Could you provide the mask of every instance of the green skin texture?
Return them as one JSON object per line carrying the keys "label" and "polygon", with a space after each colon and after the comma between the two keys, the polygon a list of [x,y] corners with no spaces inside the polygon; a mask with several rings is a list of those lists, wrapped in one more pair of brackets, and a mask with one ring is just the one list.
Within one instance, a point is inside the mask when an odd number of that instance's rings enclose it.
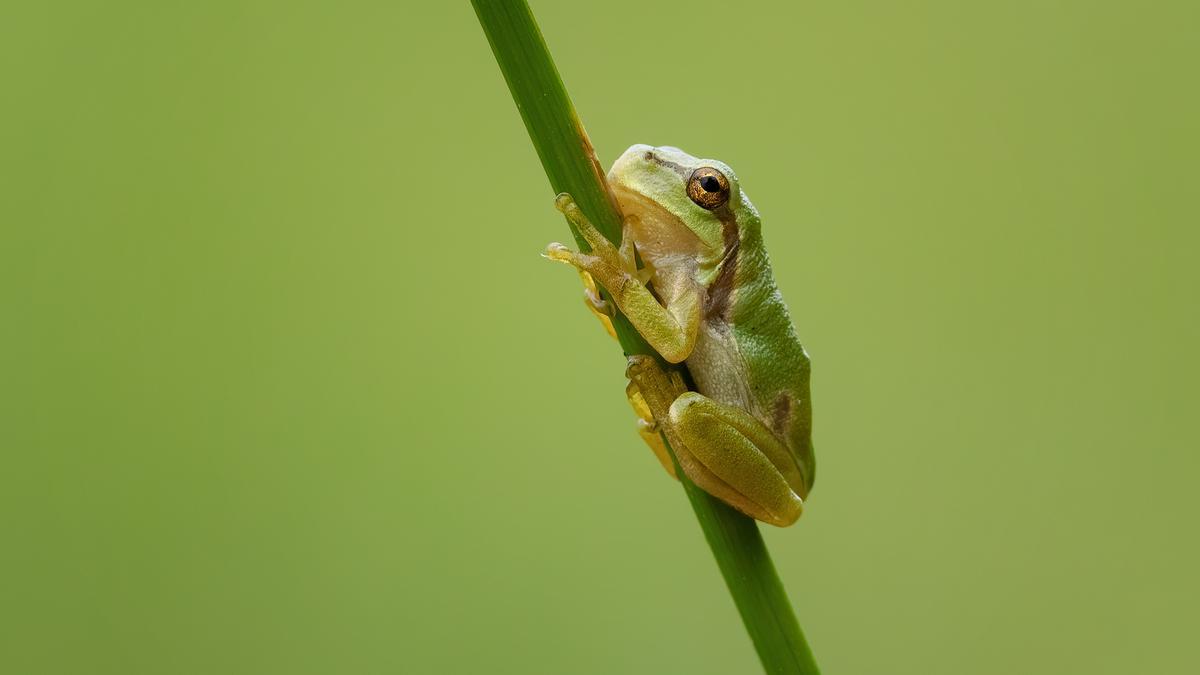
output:
{"label": "green skin texture", "polygon": [[[656,434],[661,431],[670,442],[683,471],[700,487],[751,517],[779,526],[788,526],[798,519],[816,474],[811,434],[810,364],[775,282],[761,235],[761,220],[729,166],[716,160],[698,159],[676,148],[633,145],[611,167],[607,178],[625,217],[621,248],[616,248],[595,230],[567,195],[560,195],[556,205],[574,223],[593,250],[581,254],[556,243],[547,247],[547,257],[573,265],[605,289],[634,327],[667,362],[685,362],[696,388],[688,392],[680,379],[648,357],[630,357],[631,400],[642,415],[643,435],[670,473],[674,470]],[[728,180],[728,200],[714,208],[706,208],[689,197],[688,185],[697,169],[715,169]],[[588,303],[600,313],[611,309],[589,290]],[[634,247],[645,267],[637,269]]]}

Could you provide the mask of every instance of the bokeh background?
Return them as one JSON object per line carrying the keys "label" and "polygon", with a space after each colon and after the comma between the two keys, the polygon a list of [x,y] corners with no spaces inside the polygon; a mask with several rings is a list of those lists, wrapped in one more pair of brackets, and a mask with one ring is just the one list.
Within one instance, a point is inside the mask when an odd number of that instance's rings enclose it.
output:
{"label": "bokeh background", "polygon": [[[545,243],[569,234],[468,2],[136,2],[6,3],[0,11],[0,672],[16,674],[405,673],[754,673],[756,659],[684,497],[637,439],[622,394],[622,355],[582,307],[577,277],[538,258]],[[765,534],[819,661],[827,673],[1195,673],[1197,535],[1198,155],[1197,4],[1185,2],[533,2],[533,8],[604,163],[635,142],[673,145],[730,162],[760,209],[778,279],[812,357],[820,479],[801,523]]]}

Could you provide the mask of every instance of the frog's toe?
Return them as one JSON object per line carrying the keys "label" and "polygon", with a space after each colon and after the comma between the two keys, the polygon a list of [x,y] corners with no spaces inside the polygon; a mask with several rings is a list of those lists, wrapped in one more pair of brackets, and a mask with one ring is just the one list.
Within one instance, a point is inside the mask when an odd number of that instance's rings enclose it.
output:
{"label": "frog's toe", "polygon": [[575,201],[570,193],[566,192],[561,192],[555,196],[555,207],[561,212],[565,213],[573,207],[575,206]]}
{"label": "frog's toe", "polygon": [[543,257],[552,260],[569,264],[575,264],[577,253],[561,243],[555,242],[548,244],[543,254]]}
{"label": "frog's toe", "polygon": [[647,355],[639,354],[628,355],[627,362],[627,368],[625,372],[626,378],[630,380],[636,380],[641,373],[656,365],[653,358]]}
{"label": "frog's toe", "polygon": [[608,317],[614,316],[615,312],[613,305],[601,297],[598,292],[592,289],[585,289],[584,296],[586,305],[596,313]]}

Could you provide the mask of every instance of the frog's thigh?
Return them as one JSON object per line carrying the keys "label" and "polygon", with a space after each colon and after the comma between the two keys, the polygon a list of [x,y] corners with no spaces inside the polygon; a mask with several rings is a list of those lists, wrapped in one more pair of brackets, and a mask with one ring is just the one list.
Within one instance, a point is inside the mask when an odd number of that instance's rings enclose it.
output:
{"label": "frog's thigh", "polygon": [[664,370],[653,357],[641,355],[631,355],[628,360],[627,374],[645,406],[656,420],[662,421],[658,428],[671,444],[680,469],[698,486],[710,494],[750,516],[766,522],[773,522],[773,516],[741,494],[711,471],[691,453],[671,422],[670,409],[675,400],[688,391],[678,372]]}
{"label": "frog's thigh", "polygon": [[644,442],[648,445],[664,468],[671,476],[677,478],[674,464],[661,436],[659,427],[655,420],[647,402],[638,389],[636,384],[630,381],[626,389],[626,395],[633,409],[638,416],[637,427],[638,432]]}
{"label": "frog's thigh", "polygon": [[781,526],[791,525],[800,515],[804,503],[788,479],[799,480],[799,473],[786,446],[758,420],[740,408],[721,404],[695,392],[688,392],[679,396],[670,406],[669,423],[695,459],[740,495],[758,507],[757,512],[748,514],[767,522]]}

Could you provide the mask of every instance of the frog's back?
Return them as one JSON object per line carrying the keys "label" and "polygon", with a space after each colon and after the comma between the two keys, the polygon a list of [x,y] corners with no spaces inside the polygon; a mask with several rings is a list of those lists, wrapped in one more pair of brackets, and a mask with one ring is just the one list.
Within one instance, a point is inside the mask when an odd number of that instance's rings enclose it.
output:
{"label": "frog's back", "polygon": [[732,263],[733,272],[723,270],[710,287],[705,315],[695,349],[686,362],[699,392],[719,402],[743,408],[775,432],[788,446],[807,469],[810,487],[813,474],[813,455],[811,439],[810,361],[798,338],[786,305],[775,283],[768,257],[759,237],[745,237],[726,264]]}

